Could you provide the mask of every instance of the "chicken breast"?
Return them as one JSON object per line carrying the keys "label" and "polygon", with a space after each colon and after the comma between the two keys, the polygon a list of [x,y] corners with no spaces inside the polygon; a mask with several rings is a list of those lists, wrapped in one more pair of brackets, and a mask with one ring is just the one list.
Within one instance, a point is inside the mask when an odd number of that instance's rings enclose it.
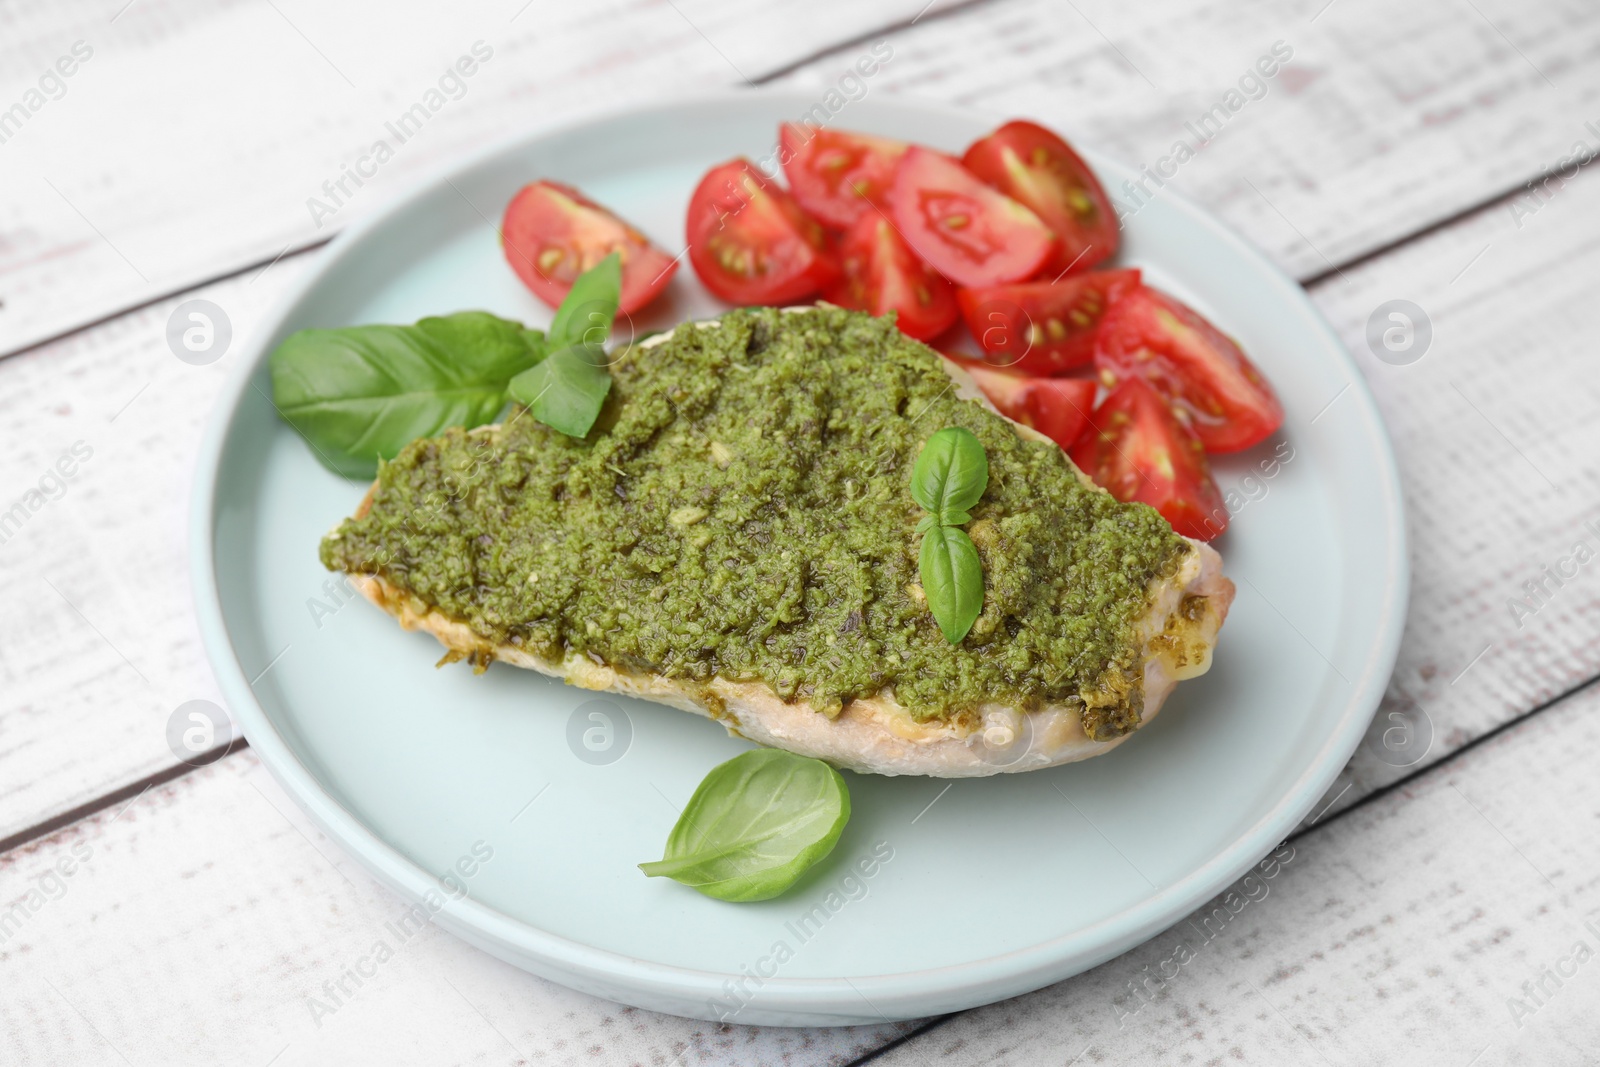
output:
{"label": "chicken breast", "polygon": [[[804,679],[786,695],[766,678],[693,675],[640,663],[638,656],[606,658],[593,648],[496,638],[409,588],[405,569],[379,559],[369,546],[357,551],[340,543],[381,499],[382,473],[353,517],[328,536],[323,559],[343,571],[368,600],[394,616],[404,629],[430,632],[447,650],[442,663],[466,658],[480,671],[494,660],[560,678],[571,685],[659,702],[715,719],[736,735],[864,773],[967,777],[1028,771],[1107,753],[1155,716],[1178,681],[1205,673],[1234,592],[1213,548],[1172,534],[1172,557],[1144,587],[1141,601],[1117,635],[1120,670],[1108,670],[1067,693],[1057,688],[1047,695],[1003,693],[942,713],[901,704],[891,683],[870,692],[851,692],[835,705],[820,705],[806,694]],[[954,397],[983,404],[991,417],[1000,419],[957,365],[943,361]],[[1002,655],[1005,646],[1000,631],[994,631],[985,646],[964,655]],[[1007,423],[1019,439],[1053,445],[1025,426]],[[675,509],[673,521],[697,522],[706,508]],[[468,432],[474,438],[495,440],[503,428],[493,425]],[[672,340],[668,333],[642,343],[640,356]],[[842,314],[835,309],[789,309],[797,314]],[[1104,494],[1078,472],[1076,479],[1095,494]],[[715,321],[692,324],[693,328],[718,329]]]}

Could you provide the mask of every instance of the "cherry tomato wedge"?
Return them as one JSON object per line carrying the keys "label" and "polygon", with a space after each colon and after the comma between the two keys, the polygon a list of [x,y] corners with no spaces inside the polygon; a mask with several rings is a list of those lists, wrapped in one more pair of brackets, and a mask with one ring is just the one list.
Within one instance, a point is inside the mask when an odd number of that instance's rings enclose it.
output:
{"label": "cherry tomato wedge", "polygon": [[1010,122],[969,147],[961,162],[974,174],[1030,208],[1060,239],[1049,271],[1085,270],[1113,255],[1119,244],[1119,223],[1111,203],[1091,169],[1062,138],[1035,123],[1019,120]]}
{"label": "cherry tomato wedge", "polygon": [[1204,449],[1196,435],[1179,421],[1162,397],[1141,379],[1131,377],[1111,392],[1092,413],[1090,429],[1068,453],[1076,465],[1120,501],[1140,501],[1154,507],[1181,535],[1208,541],[1227,529],[1229,513],[1212,475]]}
{"label": "cherry tomato wedge", "polygon": [[1246,449],[1272,434],[1283,422],[1283,410],[1272,389],[1236,343],[1195,312],[1172,297],[1143,285],[1121,297],[1105,316],[1096,337],[1095,362],[1108,389],[1129,378],[1141,377],[1168,399],[1210,452],[1223,453]]}
{"label": "cherry tomato wedge", "polygon": [[794,197],[805,211],[829,226],[845,230],[874,204],[885,205],[896,165],[909,146],[906,142],[862,134],[784,122],[780,127],[780,159]]}
{"label": "cherry tomato wedge", "polygon": [[570,186],[542,180],[523,187],[507,206],[502,223],[502,244],[506,259],[521,281],[543,302],[556,309],[577,277],[615,251],[620,255],[622,276],[619,310],[627,314],[645,305],[664,289],[678,266],[675,260],[657,248],[633,226]]}
{"label": "cherry tomato wedge", "polygon": [[746,159],[736,159],[710,169],[691,196],[686,225],[690,259],[701,281],[716,295],[736,304],[777,304],[794,302],[812,295],[838,277],[838,268],[827,248],[827,236],[820,224],[805,214],[788,191],[768,179]]}
{"label": "cherry tomato wedge", "polygon": [[1050,376],[1090,363],[1094,359],[1096,330],[1107,310],[1119,297],[1139,286],[1141,274],[1135,269],[1073,273],[1056,282],[1035,282],[1004,286],[963,289],[957,294],[964,319],[986,354],[989,366],[1006,366],[1022,374]]}
{"label": "cherry tomato wedge", "polygon": [[1000,413],[1049,437],[1064,449],[1071,449],[1088,425],[1098,387],[1095,381],[1083,379],[1026,377],[968,364],[962,364],[980,389]]}
{"label": "cherry tomato wedge", "polygon": [[890,193],[892,218],[903,236],[924,261],[957,284],[970,287],[1006,284],[1030,278],[1051,258],[1058,242],[1043,222],[1027,207],[985,184],[952,157],[913,144],[897,166]]}
{"label": "cherry tomato wedge", "polygon": [[839,249],[842,278],[823,293],[830,303],[879,315],[894,311],[902,333],[925,342],[943,333],[957,320],[958,312],[954,290],[950,283],[917,258],[887,218],[878,211],[870,209],[848,230]]}

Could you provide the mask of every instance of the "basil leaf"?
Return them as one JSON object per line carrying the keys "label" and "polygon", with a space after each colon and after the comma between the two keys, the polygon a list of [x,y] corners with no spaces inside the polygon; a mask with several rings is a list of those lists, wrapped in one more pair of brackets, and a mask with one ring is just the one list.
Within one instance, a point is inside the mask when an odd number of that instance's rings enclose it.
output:
{"label": "basil leaf", "polygon": [[620,254],[613,252],[577,278],[558,309],[548,332],[550,347],[561,348],[581,344],[599,348],[606,342],[619,305],[621,285]]}
{"label": "basil leaf", "polygon": [[774,749],[759,749],[743,753],[713,769],[697,788],[668,837],[663,860],[638,865],[648,877],[668,877],[717,899],[738,902],[764,900],[781,894],[833,849],[850,815],[850,796],[840,773],[821,761]]}
{"label": "basil leaf", "polygon": [[410,440],[435,434],[448,426],[475,426],[493,421],[504,407],[506,382],[538,361],[544,350],[543,334],[485,312],[471,311],[423,319],[413,325],[374,325],[299,331],[284,340],[269,359],[274,402],[281,415],[305,437],[326,467],[348,477],[372,478],[380,460],[393,458]]}
{"label": "basil leaf", "polygon": [[911,483],[911,493],[916,502],[935,517],[940,525],[961,525],[970,519],[969,511],[980,500],[987,485],[988,469],[985,451],[975,435],[961,427],[948,427],[933,434],[924,446],[915,463]]}
{"label": "basil leaf", "polygon": [[569,436],[581,438],[587,434],[598,416],[613,381],[604,367],[605,355],[597,346],[573,345],[553,351],[544,360],[513,378],[509,384],[509,396],[525,405],[537,420]]}
{"label": "basil leaf", "polygon": [[974,544],[963,530],[950,526],[935,526],[924,532],[919,559],[920,576],[927,603],[948,643],[957,644],[965,637],[981,612],[984,596],[984,583],[981,561]]}

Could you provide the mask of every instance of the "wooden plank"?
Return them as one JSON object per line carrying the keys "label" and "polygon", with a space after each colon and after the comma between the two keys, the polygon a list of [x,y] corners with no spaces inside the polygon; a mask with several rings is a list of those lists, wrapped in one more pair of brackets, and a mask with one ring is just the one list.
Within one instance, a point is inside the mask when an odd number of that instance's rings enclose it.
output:
{"label": "wooden plank", "polygon": [[[1128,4],[1110,0],[1007,0],[950,15],[895,36],[896,62],[885,70],[884,88],[990,111],[1000,118],[1026,114],[1130,163],[1157,169],[1167,156],[1165,186],[1145,185],[1151,196],[1175,190],[1218,213],[1298,278],[1312,277],[1556,167],[1577,139],[1600,151],[1600,132],[1588,130],[1584,120],[1600,120],[1600,8],[1531,4],[1408,5],[1401,9],[1386,0]],[[821,61],[780,84],[819,85],[832,67]],[[1256,63],[1292,55],[1265,79]],[[1144,196],[1111,189],[1132,209]]]}
{"label": "wooden plank", "polygon": [[[422,171],[528,124],[686,89],[759,79],[828,44],[909,20],[923,6],[914,0],[871,6],[838,1],[773,6],[751,19],[731,0],[573,7],[543,0],[514,18],[516,3],[381,13],[367,5],[335,16],[300,4],[241,3],[221,8],[142,0],[113,23],[86,0],[13,15],[23,25],[0,51],[0,100],[19,99],[41,70],[81,38],[95,54],[4,146],[11,180],[0,195],[0,354],[319,238],[378,204]],[[1180,139],[1201,150],[1169,184],[1216,209],[1301,277],[1379,245],[1554,166],[1600,108],[1593,55],[1600,46],[1600,13],[1541,5],[1495,26],[1446,7],[1395,14],[1380,0],[1344,0],[1308,22],[1319,5],[1169,3],[1157,6],[998,0],[892,31],[895,56],[872,86],[1038,117],[1126,159],[1156,165]],[[495,51],[459,100],[452,100],[338,214],[315,225],[305,204],[478,38]],[[1241,106],[1227,112],[1226,95],[1280,39],[1294,57]],[[821,88],[847,66],[848,54],[826,56],[779,80]],[[1221,103],[1226,120],[1205,143],[1184,125]]]}
{"label": "wooden plank", "polygon": [[[188,699],[222,701],[203,652],[194,615],[186,529],[194,464],[202,429],[235,354],[203,367],[180,362],[167,347],[164,329],[177,300],[169,300],[0,363],[0,419],[7,448],[0,449],[0,513],[23,505],[21,527],[14,518],[0,520],[0,601],[26,608],[0,612],[0,838],[62,813],[106,791],[177,764],[165,738],[166,720]],[[292,256],[258,277],[243,276],[190,294],[221,306],[240,339],[309,262]]]}
{"label": "wooden plank", "polygon": [[569,991],[494,960],[435,927],[404,920],[413,905],[377,885],[316,831],[249,753],[245,751],[0,859],[0,1063],[215,1064],[441,1063],[698,1065],[702,1064],[799,1065],[844,1063],[909,1029],[905,1024],[831,1029],[724,1027],[629,1009]]}
{"label": "wooden plank", "polygon": [[[1594,675],[1600,566],[1585,566],[1533,614],[1513,619],[1506,602],[1566,555],[1595,514],[1596,472],[1584,459],[1600,453],[1600,393],[1581,368],[1590,346],[1583,280],[1600,270],[1600,182],[1586,171],[1518,229],[1505,208],[1483,213],[1319,286],[1315,296],[1360,360],[1393,431],[1411,511],[1415,569],[1411,618],[1389,702],[1333,795],[1344,805]],[[0,589],[36,610],[0,618],[0,781],[18,783],[0,792],[0,838],[73,808],[93,796],[173,764],[163,736],[166,719],[184,699],[218,698],[194,633],[182,540],[192,457],[226,359],[210,368],[190,368],[171,357],[161,338],[171,301],[0,364],[0,414],[13,446],[0,455],[8,506],[75,440],[98,449],[61,501],[43,509],[18,539],[0,546]],[[1378,304],[1401,295],[1428,309],[1436,338],[1426,356],[1408,367],[1381,363],[1365,345],[1365,324]],[[198,292],[227,308],[242,336],[269,297],[290,281],[302,260],[291,256],[254,281],[249,275]],[[1426,711],[1428,738],[1395,752],[1383,740],[1406,740],[1389,714],[1407,714],[1410,700]],[[1557,482],[1551,490],[1528,460]],[[41,584],[48,577],[72,605]],[[1279,507],[1270,496],[1250,508]]]}
{"label": "wooden plank", "polygon": [[[1600,181],[1587,173],[1556,191],[1534,217],[1514,218],[1510,201],[1455,224],[1448,230],[1327,280],[1312,294],[1357,359],[1382,409],[1396,449],[1408,511],[1413,579],[1408,625],[1388,696],[1364,744],[1334,792],[1353,786],[1340,803],[1352,802],[1600,673],[1600,446],[1600,384],[1591,373],[1590,281],[1600,270]],[[1416,361],[1397,366],[1379,359],[1368,340],[1369,320],[1392,326],[1381,309],[1400,298],[1419,306],[1433,339]],[[1323,418],[1339,418],[1337,404]]]}
{"label": "wooden plank", "polygon": [[[20,101],[25,113],[0,128],[7,175],[0,205],[0,354],[324,238],[435,167],[525,127],[573,119],[588,111],[758,78],[826,48],[947,5],[911,0],[865,5],[845,0],[770,5],[755,19],[738,0],[661,0],[573,5],[549,0],[477,0],[469,4],[368,2],[331,8],[301,0],[205,5],[172,0],[138,0],[110,22],[104,5],[75,0],[0,14],[13,23],[0,38],[0,111]],[[395,154],[346,199],[324,191],[381,138]],[[429,109],[425,124],[402,142],[385,126],[419,102]],[[332,217],[309,208],[313,196],[338,207]],[[446,74],[464,56],[475,72],[467,77]],[[63,56],[71,77],[48,73]]]}
{"label": "wooden plank", "polygon": [[1592,848],[1600,794],[1590,755],[1600,746],[1600,690],[1588,690],[1397,791],[1303,836],[1187,920],[1115,961],[1033,994],[960,1015],[872,1061],[883,1067],[984,1064],[1261,1063],[1407,1065],[1590,1064],[1600,1029],[1592,1009],[1600,995],[1600,865]]}

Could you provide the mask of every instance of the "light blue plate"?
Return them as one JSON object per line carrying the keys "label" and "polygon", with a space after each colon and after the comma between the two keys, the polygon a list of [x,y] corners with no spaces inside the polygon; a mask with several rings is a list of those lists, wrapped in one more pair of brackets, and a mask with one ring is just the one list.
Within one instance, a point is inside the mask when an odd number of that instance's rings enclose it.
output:
{"label": "light blue plate", "polygon": [[[812,107],[803,96],[747,93],[662,106],[521,139],[454,169],[340,236],[244,349],[203,446],[193,509],[194,578],[207,646],[232,710],[262,761],[329,835],[403,896],[432,902],[438,923],[488,952],[575,989],[673,1014],[765,1024],[851,1024],[948,1012],[1022,993],[1084,970],[1151,937],[1221,890],[1274,847],[1324,793],[1361,738],[1393,667],[1409,585],[1398,477],[1380,417],[1356,367],[1298,286],[1201,210],[1164,192],[1128,221],[1122,256],[1234,334],[1274,383],[1288,413],[1284,432],[1253,451],[1216,462],[1218,481],[1246,501],[1218,546],[1240,590],[1209,675],[1181,686],[1158,720],[1108,756],[1053,770],[961,782],[848,775],[855,815],[836,851],[784,898],[757,904],[724,904],[634,869],[659,853],[680,806],[709,768],[746,747],[712,722],[662,706],[620,699],[585,709],[597,696],[500,665],[479,678],[464,665],[434,670],[440,647],[361,601],[343,604],[316,558],[319,538],[357,505],[366,487],[329,474],[270,407],[266,354],[291,331],[481,308],[541,325],[549,316],[504,264],[493,224],[516,189],[539,176],[569,181],[638,224],[669,252],[681,249],[685,204],[700,174],[729,157],[770,153],[778,123]],[[837,125],[959,149],[997,123],[987,117],[876,99],[850,104]],[[721,311],[685,266],[641,330]],[[1132,172],[1091,154],[1113,191]],[[1267,479],[1257,467],[1281,445],[1293,455]]]}

